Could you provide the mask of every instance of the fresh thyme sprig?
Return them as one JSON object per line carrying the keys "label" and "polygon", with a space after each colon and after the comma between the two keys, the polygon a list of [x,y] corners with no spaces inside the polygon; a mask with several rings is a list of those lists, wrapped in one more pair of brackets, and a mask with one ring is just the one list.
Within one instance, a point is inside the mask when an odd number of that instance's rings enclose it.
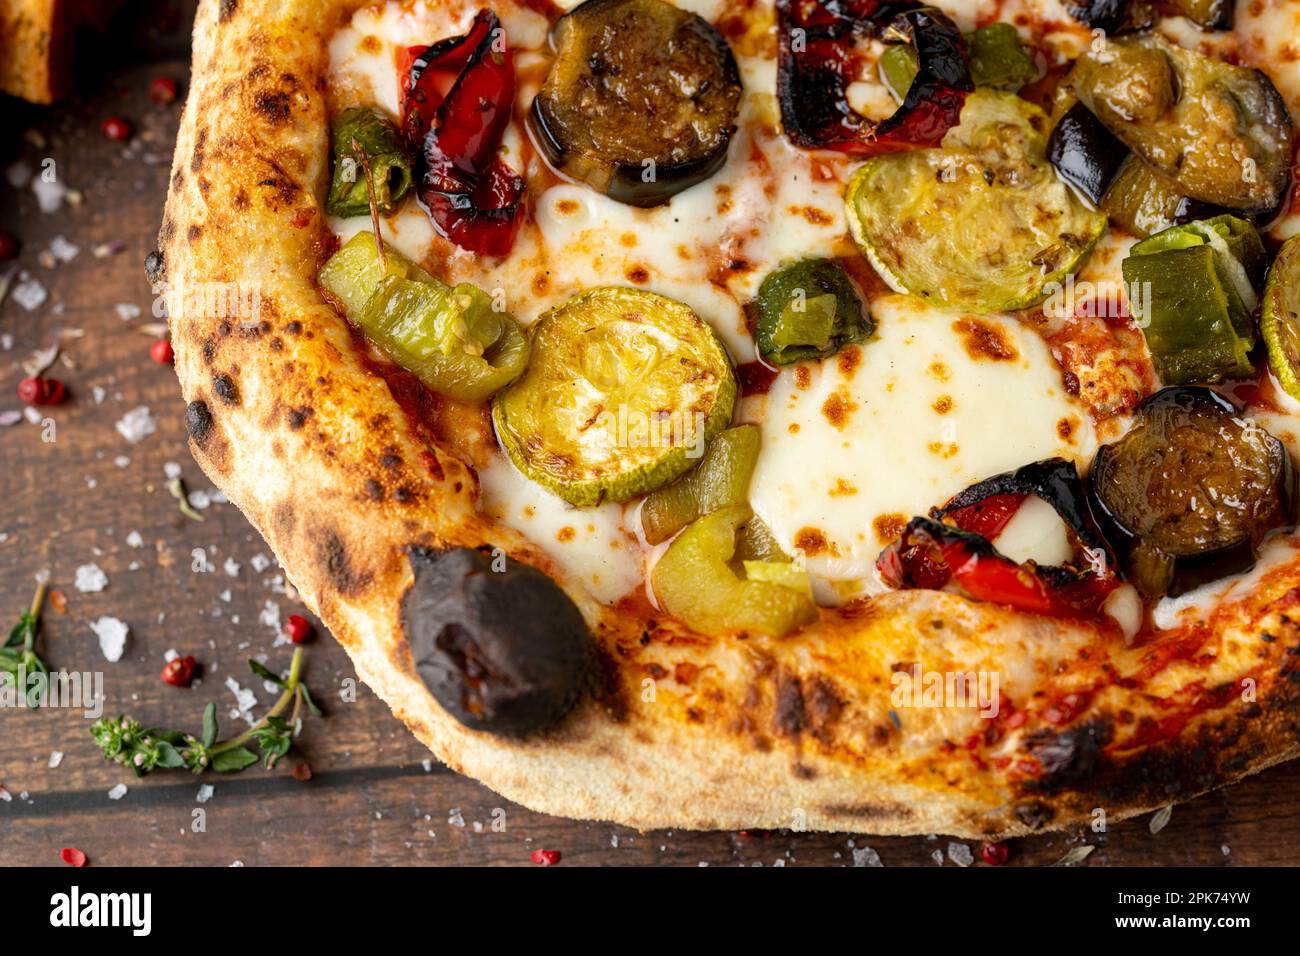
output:
{"label": "fresh thyme sprig", "polygon": [[[40,615],[47,587],[46,581],[40,581],[30,607],[22,612],[17,623],[11,630],[4,644],[0,649],[0,671],[10,673],[16,682],[20,675],[42,674],[49,677],[49,666],[34,650],[40,627]],[[19,688],[19,698],[26,706],[35,707],[40,705],[40,684]]]}
{"label": "fresh thyme sprig", "polygon": [[[201,735],[197,736],[179,731],[143,727],[139,721],[120,715],[116,718],[102,718],[93,725],[90,731],[106,758],[132,769],[140,778],[155,769],[189,768],[195,775],[209,769],[219,772],[237,772],[257,763],[260,758],[244,744],[255,743],[262,753],[262,762],[269,770],[292,748],[294,729],[304,709],[313,716],[322,715],[307,687],[301,680],[302,647],[294,650],[288,676],[283,679],[253,659],[247,661],[254,674],[283,688],[282,694],[264,718],[242,733],[228,740],[220,742],[215,702],[209,702],[204,710]],[[288,719],[284,716],[291,706],[292,710]]]}

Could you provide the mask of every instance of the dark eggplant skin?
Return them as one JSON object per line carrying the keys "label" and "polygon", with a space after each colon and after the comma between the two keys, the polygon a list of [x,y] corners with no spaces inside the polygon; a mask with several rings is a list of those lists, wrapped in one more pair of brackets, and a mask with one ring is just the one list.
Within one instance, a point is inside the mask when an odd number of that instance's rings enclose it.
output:
{"label": "dark eggplant skin", "polygon": [[[550,34],[558,56],[526,117],[533,143],[551,168],[566,178],[582,181],[620,203],[644,208],[664,204],[674,195],[713,176],[726,162],[743,86],[736,60],[725,38],[705,20],[659,0],[588,0],[562,16]],[[636,70],[640,84],[635,96],[627,97],[628,74]],[[679,117],[684,107],[696,118],[684,128]],[[656,116],[678,117],[673,126],[656,125]],[[680,87],[692,85],[699,89],[688,99]],[[653,161],[653,175],[647,177],[648,161]]]}
{"label": "dark eggplant skin", "polygon": [[[1107,489],[1124,450],[1126,439],[1149,418],[1162,415],[1205,415],[1222,418],[1223,426],[1217,433],[1220,441],[1228,441],[1220,433],[1241,420],[1241,411],[1222,394],[1204,386],[1179,386],[1165,388],[1148,397],[1136,408],[1133,428],[1128,435],[1099,449],[1089,475],[1087,501],[1094,520],[1113,548],[1131,580],[1148,599],[1181,595],[1202,585],[1253,568],[1260,541],[1274,529],[1295,527],[1300,494],[1295,465],[1282,441],[1264,431],[1271,457],[1277,462],[1276,474],[1267,493],[1276,500],[1262,503],[1264,511],[1259,522],[1243,524],[1230,539],[1197,548],[1194,541],[1173,550],[1149,541],[1132,516],[1123,514],[1120,504],[1108,500]],[[1153,557],[1168,563],[1167,577],[1158,587],[1153,587],[1139,565]],[[1219,489],[1218,499],[1233,498],[1241,489]],[[1229,448],[1217,449],[1214,458],[1229,458]],[[1229,523],[1236,516],[1225,513],[1221,523]]]}
{"label": "dark eggplant skin", "polygon": [[415,546],[407,551],[416,579],[401,600],[401,627],[410,645],[417,673],[440,705],[467,728],[507,737],[521,737],[543,732],[560,721],[579,702],[593,675],[594,653],[584,618],[570,597],[542,571],[499,555],[461,547],[441,552]]}
{"label": "dark eggplant skin", "polygon": [[1110,548],[1093,519],[1087,503],[1085,490],[1074,462],[1063,458],[1051,458],[1023,466],[1018,469],[988,478],[968,487],[954,496],[941,508],[932,509],[931,516],[940,520],[955,511],[977,504],[994,495],[1016,494],[1036,496],[1049,504],[1072,531],[1080,544],[1096,552],[1111,556]]}
{"label": "dark eggplant skin", "polygon": [[1093,29],[1101,29],[1108,35],[1135,31],[1148,28],[1154,23],[1154,14],[1149,5],[1141,0],[1083,0],[1067,3],[1067,10],[1076,20]]}
{"label": "dark eggplant skin", "polygon": [[1047,154],[1049,160],[1063,178],[1086,195],[1095,206],[1099,204],[1129,153],[1128,148],[1114,136],[1088,108],[1081,103],[1075,103],[1060,119],[1049,138]]}

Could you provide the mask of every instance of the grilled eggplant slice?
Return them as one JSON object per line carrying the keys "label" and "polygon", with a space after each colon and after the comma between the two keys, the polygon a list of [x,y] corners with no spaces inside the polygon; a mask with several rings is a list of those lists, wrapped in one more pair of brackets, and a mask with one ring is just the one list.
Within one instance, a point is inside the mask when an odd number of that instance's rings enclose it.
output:
{"label": "grilled eggplant slice", "polygon": [[1089,504],[1096,520],[1115,549],[1131,582],[1149,599],[1178,595],[1210,581],[1251,568],[1258,546],[1268,532],[1295,524],[1296,472],[1283,443],[1256,424],[1243,419],[1237,408],[1221,395],[1205,387],[1171,387],[1152,395],[1138,407],[1133,428],[1119,441],[1100,448],[1089,478]]}
{"label": "grilled eggplant slice", "polygon": [[1100,204],[1128,155],[1128,149],[1081,103],[1076,103],[1061,118],[1053,130],[1048,142],[1048,159],[1064,179],[1082,192],[1095,204]]}
{"label": "grilled eggplant slice", "polygon": [[541,90],[535,98],[528,118],[534,141],[550,165],[563,176],[580,181],[624,204],[645,207],[661,204],[679,192],[710,177],[723,165],[738,113],[742,87],[734,57],[724,38],[705,20],[661,0],[589,0],[558,20],[553,36],[557,57]]}
{"label": "grilled eggplant slice", "polygon": [[1294,128],[1283,99],[1267,76],[1258,70],[1228,64],[1173,45],[1154,33],[1111,40],[1078,58],[1067,81],[1080,100],[1126,145],[1158,170],[1173,179],[1187,196],[1234,210],[1261,213],[1273,209],[1288,186],[1294,143]]}

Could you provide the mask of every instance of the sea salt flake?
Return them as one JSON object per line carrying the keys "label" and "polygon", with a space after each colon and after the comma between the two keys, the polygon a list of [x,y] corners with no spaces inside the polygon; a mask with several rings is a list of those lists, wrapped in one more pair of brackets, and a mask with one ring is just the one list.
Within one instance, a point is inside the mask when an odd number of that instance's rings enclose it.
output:
{"label": "sea salt flake", "polygon": [[963,867],[969,866],[974,862],[973,853],[970,847],[965,844],[956,842],[949,842],[947,848],[947,854],[949,859],[956,864]]}
{"label": "sea salt flake", "polygon": [[31,185],[39,207],[43,213],[52,214],[59,211],[67,194],[67,188],[59,180],[48,181],[42,177],[37,177],[31,180]]}
{"label": "sea salt flake", "polygon": [[241,687],[233,677],[226,677],[225,686],[235,695],[238,716],[248,717],[257,704],[256,694],[250,689]]}
{"label": "sea salt flake", "polygon": [[138,443],[154,433],[157,427],[156,422],[148,406],[138,406],[125,414],[116,424],[117,431],[130,443]]}
{"label": "sea salt flake", "polygon": [[109,790],[107,794],[110,800],[116,801],[121,799],[128,793],[128,787],[124,784],[119,783],[111,789]]}
{"label": "sea salt flake", "polygon": [[236,577],[239,575],[241,566],[235,559],[229,557],[224,560],[223,568],[226,574],[231,577]]}
{"label": "sea salt flake", "polygon": [[250,564],[254,571],[260,573],[270,566],[270,560],[264,554],[260,553],[253,555],[250,560]]}
{"label": "sea salt flake", "polygon": [[181,476],[182,472],[181,466],[178,463],[169,461],[165,463],[163,467],[164,473],[167,479],[173,480]]}
{"label": "sea salt flake", "polygon": [[91,563],[80,566],[76,569],[74,583],[77,590],[84,593],[91,593],[103,591],[108,586],[108,579],[106,574],[98,565]]}
{"label": "sea salt flake", "polygon": [[65,754],[61,751],[55,750],[50,753],[47,765],[51,769],[59,767]]}
{"label": "sea salt flake", "polygon": [[72,243],[63,236],[59,235],[52,239],[48,248],[53,257],[61,262],[69,262],[76,258],[80,251],[80,247]]}
{"label": "sea salt flake", "polygon": [[130,321],[139,317],[142,313],[141,308],[133,303],[117,303],[114,307],[116,314],[124,321]]}
{"label": "sea salt flake", "polygon": [[40,281],[33,278],[28,278],[15,285],[12,290],[11,299],[28,311],[33,311],[42,305],[46,300],[48,296],[46,288]]}
{"label": "sea salt flake", "polygon": [[31,424],[39,425],[42,421],[41,413],[34,406],[26,406],[23,411],[24,418]]}
{"label": "sea salt flake", "polygon": [[24,189],[31,181],[33,173],[32,167],[26,161],[18,160],[8,165],[5,170],[5,179],[13,189]]}
{"label": "sea salt flake", "polygon": [[101,650],[108,662],[116,662],[120,660],[123,654],[129,631],[128,625],[119,619],[109,616],[102,616],[88,625],[98,638]]}
{"label": "sea salt flake", "polygon": [[854,848],[852,851],[853,867],[868,867],[873,868],[884,867],[877,851],[870,847],[865,846],[860,848]]}
{"label": "sea salt flake", "polygon": [[128,545],[133,548],[142,548],[144,543],[141,534],[137,531],[132,530],[127,536],[125,540]]}
{"label": "sea salt flake", "polygon": [[280,610],[279,605],[267,599],[265,602],[259,614],[259,622],[264,625],[278,631],[281,627]]}
{"label": "sea salt flake", "polygon": [[210,784],[202,784],[199,789],[196,796],[196,801],[201,804],[209,801],[212,797],[214,793],[214,786]]}

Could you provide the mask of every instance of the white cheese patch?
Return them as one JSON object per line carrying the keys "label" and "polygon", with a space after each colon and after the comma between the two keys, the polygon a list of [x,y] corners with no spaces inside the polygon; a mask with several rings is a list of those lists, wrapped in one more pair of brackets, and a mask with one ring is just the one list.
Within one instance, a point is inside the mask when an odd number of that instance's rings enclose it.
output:
{"label": "white cheese patch", "polygon": [[1032,495],[1027,497],[993,543],[1000,552],[1018,563],[1033,560],[1042,565],[1060,565],[1069,562],[1075,553],[1066,524],[1052,506],[1042,499]]}
{"label": "white cheese patch", "polygon": [[909,517],[921,515],[973,482],[1047,457],[1060,456],[1087,463],[1096,447],[1090,418],[1063,390],[1061,372],[1040,338],[1009,318],[989,317],[982,320],[1016,356],[1006,361],[971,356],[965,334],[954,328],[962,314],[933,309],[905,296],[887,296],[872,303],[879,326],[877,337],[861,346],[859,364],[833,361],[781,371],[769,393],[762,423],[764,444],[750,489],[753,506],[788,552],[801,553],[814,574],[870,589],[876,557]]}
{"label": "white cheese patch", "polygon": [[586,587],[597,600],[609,603],[621,598],[639,586],[643,578],[644,564],[638,542],[624,527],[622,505],[608,504],[593,508],[575,508],[528,479],[502,456],[489,467],[479,470],[482,509],[487,515],[520,532]]}
{"label": "white cheese patch", "polygon": [[1152,610],[1152,621],[1158,629],[1167,630],[1203,620],[1216,608],[1235,599],[1244,598],[1252,592],[1263,576],[1280,565],[1295,560],[1300,543],[1294,536],[1276,536],[1261,548],[1255,566],[1246,572],[1214,581],[1181,595],[1162,599]]}

